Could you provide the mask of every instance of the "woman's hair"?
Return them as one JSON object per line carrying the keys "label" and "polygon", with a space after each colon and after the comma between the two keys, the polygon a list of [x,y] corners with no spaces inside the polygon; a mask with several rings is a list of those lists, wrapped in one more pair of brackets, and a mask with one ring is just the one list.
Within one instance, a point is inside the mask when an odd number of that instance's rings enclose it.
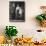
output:
{"label": "woman's hair", "polygon": [[40,9],[46,9],[46,6],[40,6]]}

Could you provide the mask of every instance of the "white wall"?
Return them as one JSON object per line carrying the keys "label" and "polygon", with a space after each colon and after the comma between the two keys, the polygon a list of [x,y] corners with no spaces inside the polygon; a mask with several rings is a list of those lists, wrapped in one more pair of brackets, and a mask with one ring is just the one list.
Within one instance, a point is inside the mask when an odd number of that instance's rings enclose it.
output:
{"label": "white wall", "polygon": [[[36,15],[41,13],[40,6],[42,6],[42,5],[46,5],[46,0],[21,0],[21,1],[25,1],[25,16],[27,16],[25,17],[26,20],[25,20],[25,22],[9,22],[9,2],[10,0],[0,0],[0,32],[1,34],[4,32],[4,29],[6,25],[15,25],[17,28],[19,32],[18,35],[21,36],[20,34],[24,34],[24,36],[31,36],[32,32],[34,33],[36,32],[36,29],[42,29],[42,27],[39,26],[38,23],[36,22],[35,17]],[[46,28],[43,28],[43,30],[46,30]],[[11,1],[12,1],[12,0]],[[15,1],[15,0],[14,0]],[[18,0],[17,0],[18,1]],[[2,32],[2,33],[1,32]]]}

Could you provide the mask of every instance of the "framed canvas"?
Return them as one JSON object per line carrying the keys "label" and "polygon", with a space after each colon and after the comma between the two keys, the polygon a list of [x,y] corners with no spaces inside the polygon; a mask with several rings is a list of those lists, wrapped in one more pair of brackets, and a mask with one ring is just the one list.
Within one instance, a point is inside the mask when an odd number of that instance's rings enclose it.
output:
{"label": "framed canvas", "polygon": [[25,2],[23,1],[10,1],[9,4],[9,20],[12,22],[24,22],[25,20]]}

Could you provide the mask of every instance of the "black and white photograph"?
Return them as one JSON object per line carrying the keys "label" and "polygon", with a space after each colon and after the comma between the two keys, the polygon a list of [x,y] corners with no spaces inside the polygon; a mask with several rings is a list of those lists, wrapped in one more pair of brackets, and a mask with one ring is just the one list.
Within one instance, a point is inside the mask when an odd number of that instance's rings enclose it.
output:
{"label": "black and white photograph", "polygon": [[24,22],[25,20],[25,2],[23,1],[10,1],[9,4],[9,20],[12,22]]}

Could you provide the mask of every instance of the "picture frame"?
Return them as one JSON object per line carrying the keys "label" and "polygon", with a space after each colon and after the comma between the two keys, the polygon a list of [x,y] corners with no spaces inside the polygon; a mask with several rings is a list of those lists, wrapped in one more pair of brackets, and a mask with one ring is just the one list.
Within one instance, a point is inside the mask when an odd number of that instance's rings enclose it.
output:
{"label": "picture frame", "polygon": [[10,1],[9,4],[9,21],[12,22],[24,22],[25,20],[25,2],[23,1]]}

